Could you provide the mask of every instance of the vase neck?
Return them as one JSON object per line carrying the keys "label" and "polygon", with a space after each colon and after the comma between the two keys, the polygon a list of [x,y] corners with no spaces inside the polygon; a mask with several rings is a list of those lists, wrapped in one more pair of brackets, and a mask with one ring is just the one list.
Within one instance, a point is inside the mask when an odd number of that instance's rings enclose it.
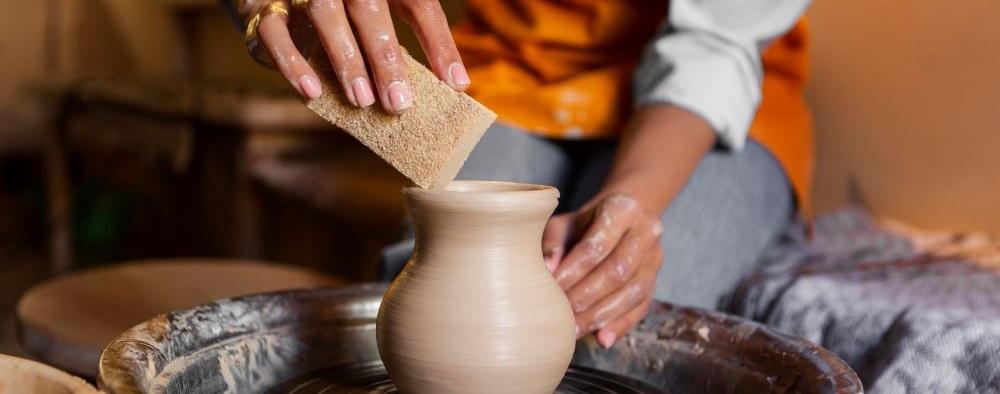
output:
{"label": "vase neck", "polygon": [[474,188],[470,190],[444,191],[439,192],[427,191],[406,192],[406,199],[415,227],[417,238],[417,249],[422,253],[444,253],[451,251],[461,252],[475,249],[484,254],[499,255],[526,250],[541,249],[541,237],[546,223],[557,203],[558,192],[553,188],[528,185],[483,183],[490,186],[504,185],[515,190]]}
{"label": "vase neck", "polygon": [[452,249],[460,249],[473,248],[501,252],[505,250],[527,247],[536,247],[540,249],[541,236],[548,217],[548,213],[538,213],[531,215],[502,212],[445,213],[440,211],[422,211],[413,209],[413,217],[417,238],[417,247],[423,250],[447,248]]}

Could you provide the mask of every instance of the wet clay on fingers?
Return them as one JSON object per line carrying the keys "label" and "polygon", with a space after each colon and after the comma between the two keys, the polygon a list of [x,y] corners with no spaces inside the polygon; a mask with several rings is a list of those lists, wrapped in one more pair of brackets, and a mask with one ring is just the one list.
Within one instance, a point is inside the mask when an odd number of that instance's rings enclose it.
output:
{"label": "wet clay on fingers", "polygon": [[378,314],[376,330],[379,352],[391,379],[403,394],[442,393],[553,393],[567,369],[575,347],[575,320],[568,301],[542,262],[541,237],[546,222],[557,205],[558,193],[553,187],[497,182],[456,181],[443,191],[409,188],[404,192],[416,229],[416,249],[405,269],[387,291]]}

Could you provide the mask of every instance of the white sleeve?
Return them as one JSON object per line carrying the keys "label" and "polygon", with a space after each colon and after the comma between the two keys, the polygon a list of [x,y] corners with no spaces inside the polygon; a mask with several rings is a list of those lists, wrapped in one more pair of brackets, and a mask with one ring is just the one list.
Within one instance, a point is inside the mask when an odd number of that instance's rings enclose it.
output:
{"label": "white sleeve", "polygon": [[657,36],[651,41],[635,71],[633,82],[636,105],[669,104],[688,110],[704,119],[714,129],[723,145],[736,150],[742,149],[761,98],[761,87],[763,76],[761,53],[768,43],[791,28],[801,16],[809,4],[809,0],[670,0],[668,19]]}

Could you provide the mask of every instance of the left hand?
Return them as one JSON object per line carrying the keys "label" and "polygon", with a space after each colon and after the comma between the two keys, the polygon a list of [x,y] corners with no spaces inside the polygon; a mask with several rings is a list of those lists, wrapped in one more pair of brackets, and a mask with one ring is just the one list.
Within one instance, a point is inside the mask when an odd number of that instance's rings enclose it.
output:
{"label": "left hand", "polygon": [[578,338],[595,331],[599,343],[607,349],[646,316],[664,256],[659,241],[663,230],[659,216],[646,212],[635,198],[624,194],[613,194],[593,201],[577,211],[554,216],[549,220],[543,235],[542,246],[546,264],[558,283],[565,292],[575,313]]}

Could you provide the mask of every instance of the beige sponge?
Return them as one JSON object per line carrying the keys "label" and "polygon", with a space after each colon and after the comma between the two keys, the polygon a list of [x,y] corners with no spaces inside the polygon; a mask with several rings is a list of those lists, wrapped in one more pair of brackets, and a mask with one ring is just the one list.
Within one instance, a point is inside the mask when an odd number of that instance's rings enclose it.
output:
{"label": "beige sponge", "polygon": [[349,133],[420,187],[436,189],[445,187],[452,181],[478,141],[496,118],[494,113],[464,93],[458,93],[436,77],[432,72],[408,55],[404,55],[408,64],[415,94],[414,105],[399,116],[387,114],[378,103],[366,108],[358,108],[348,102],[325,57],[317,57],[312,63],[322,81],[323,93],[320,98],[307,102],[307,106],[326,120]]}

